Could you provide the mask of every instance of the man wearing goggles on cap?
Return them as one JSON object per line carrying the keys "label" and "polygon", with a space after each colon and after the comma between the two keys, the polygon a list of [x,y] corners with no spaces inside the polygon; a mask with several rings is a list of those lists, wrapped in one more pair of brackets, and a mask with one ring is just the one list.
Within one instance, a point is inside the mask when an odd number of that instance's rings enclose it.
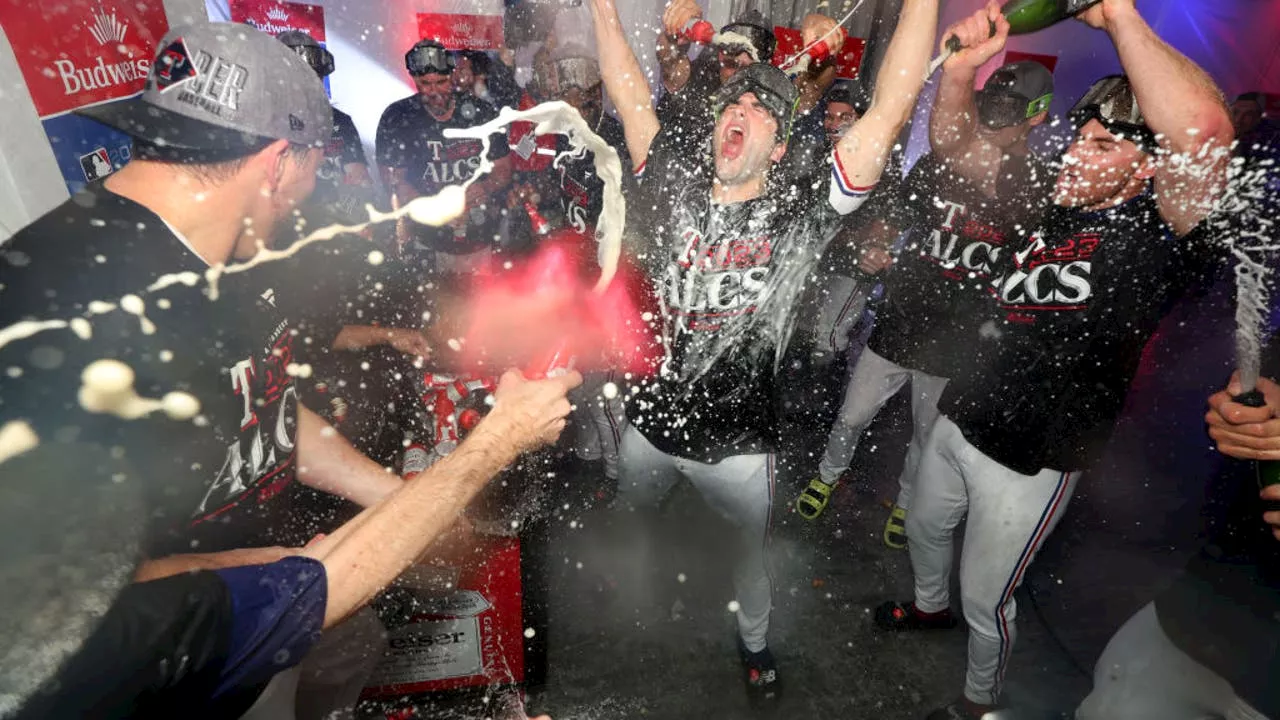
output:
{"label": "man wearing goggles on cap", "polygon": [[[798,92],[783,71],[761,62],[736,72],[712,97],[715,128],[692,142],[712,147],[712,157],[684,151],[686,127],[663,127],[656,113],[638,61],[629,46],[613,0],[590,0],[605,87],[619,112],[627,144],[641,178],[638,196],[629,203],[629,251],[644,260],[662,311],[655,320],[666,354],[659,374],[642,382],[627,411],[632,425],[621,438],[619,502],[634,509],[654,508],[678,481],[691,481],[712,508],[736,526],[740,543],[734,575],[740,654],[749,697],[756,704],[775,702],[779,695],[779,674],[766,640],[773,595],[766,560],[778,425],[773,413],[775,381],[794,326],[799,297],[843,216],[860,206],[880,177],[892,146],[914,107],[937,25],[937,0],[906,0],[876,83],[875,102],[834,148],[831,168],[822,163],[801,187],[826,187],[827,193],[799,192],[788,183],[772,183],[774,165],[784,156]],[[811,16],[804,33],[806,41],[815,41],[834,27],[834,20]]]}
{"label": "man wearing goggles on cap", "polygon": [[[361,141],[351,116],[333,107],[333,134],[325,149],[325,159],[318,172],[316,188],[307,206],[320,209],[326,217],[312,218],[312,225],[321,226],[333,222],[354,223],[366,219],[363,206],[373,200],[373,185]],[[333,55],[308,34],[301,31],[286,31],[276,38],[292,49],[323,79],[333,74],[335,67]]]}
{"label": "man wearing goggles on cap", "polygon": [[[494,106],[469,94],[456,92],[452,77],[455,66],[454,56],[436,41],[422,39],[407,52],[404,61],[418,93],[389,105],[380,119],[376,140],[377,157],[385,184],[402,204],[416,197],[434,195],[447,185],[458,185],[470,178],[479,166],[485,149],[480,141],[467,139],[445,139],[444,129],[478,126],[498,116]],[[494,244],[512,173],[505,133],[492,135],[488,156],[495,168],[467,189],[467,211],[451,228],[431,229],[415,228],[407,251],[430,262],[430,256],[445,269],[464,271]]]}
{"label": "man wearing goggles on cap", "polygon": [[[949,592],[956,525],[968,515],[959,572],[964,612],[969,629],[967,678],[963,696],[930,718],[979,718],[998,704],[1016,630],[1014,594],[1043,543],[1062,516],[1083,469],[1097,460],[1115,425],[1145,346],[1173,301],[1208,284],[1222,263],[1206,220],[1225,185],[1233,129],[1219,90],[1202,70],[1161,40],[1140,15],[1133,0],[1104,0],[1078,17],[1110,35],[1127,76],[1101,79],[1071,113],[1079,134],[1064,158],[1050,208],[1024,243],[1007,248],[992,285],[1001,317],[988,334],[998,336],[980,369],[952,377],[939,404],[940,415],[924,449],[906,528],[916,591],[912,601],[884,604],[877,612],[877,624],[897,631],[954,627]],[[998,35],[1008,31],[1004,20],[992,12]]]}
{"label": "man wearing goggles on cap", "polygon": [[[860,436],[891,397],[909,383],[912,401],[913,433],[899,481],[899,491],[882,537],[889,548],[905,548],[904,525],[922,449],[938,413],[936,404],[948,378],[980,368],[984,324],[996,317],[987,290],[997,260],[1010,242],[1017,246],[1048,203],[1052,177],[1047,166],[1027,149],[1028,133],[1045,120],[1053,92],[1052,73],[1036,62],[1012,63],[997,69],[980,92],[973,91],[977,70],[1005,49],[1008,32],[989,33],[993,18],[1002,16],[994,3],[944,31],[944,43],[954,36],[967,45],[945,64],[930,123],[932,149],[914,167],[893,198],[875,206],[893,236],[908,232],[893,269],[885,277],[886,298],[878,309],[874,330],[854,369],[838,419],[832,429],[818,475],[797,499],[797,510],[809,520],[821,514],[839,477],[848,468]],[[864,259],[888,264],[894,260],[882,249],[870,249]]]}

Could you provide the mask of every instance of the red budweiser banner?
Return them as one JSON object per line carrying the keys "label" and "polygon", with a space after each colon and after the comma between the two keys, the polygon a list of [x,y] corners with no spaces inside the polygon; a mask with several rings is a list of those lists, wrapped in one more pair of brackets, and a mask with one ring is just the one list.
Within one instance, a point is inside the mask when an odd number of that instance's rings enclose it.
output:
{"label": "red budweiser banner", "polygon": [[161,0],[134,0],[118,4],[87,0],[61,0],[56,3],[32,2],[28,0],[0,0],[0,22],[11,44],[38,113],[43,118],[138,93],[143,89],[158,44],[168,27]]}
{"label": "red budweiser banner", "polygon": [[246,23],[274,36],[287,31],[303,31],[321,43],[326,41],[325,32],[324,10],[322,6],[276,0],[230,0],[230,14],[233,22]]}
{"label": "red budweiser banner", "polygon": [[[838,77],[849,79],[856,78],[861,64],[865,48],[865,40],[851,37],[847,39],[837,59],[837,73]],[[780,66],[799,52],[804,46],[801,30],[783,27],[775,27],[774,30],[777,41],[777,47],[774,55],[773,64]]]}
{"label": "red budweiser banner", "polygon": [[503,15],[478,15],[418,13],[419,38],[436,40],[450,50],[494,50],[502,48],[504,43]]}

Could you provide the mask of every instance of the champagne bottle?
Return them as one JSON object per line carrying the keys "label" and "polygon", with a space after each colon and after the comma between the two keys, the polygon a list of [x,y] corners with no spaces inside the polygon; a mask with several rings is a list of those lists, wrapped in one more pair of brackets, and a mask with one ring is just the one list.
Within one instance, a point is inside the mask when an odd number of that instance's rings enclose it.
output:
{"label": "champagne bottle", "polygon": [[[1273,461],[1261,460],[1256,462],[1257,481],[1260,490],[1268,486],[1280,484],[1280,461]],[[1236,402],[1247,407],[1260,408],[1266,406],[1266,400],[1262,393],[1256,390],[1252,390],[1232,398]],[[1272,510],[1280,510],[1280,505],[1270,504]]]}
{"label": "champagne bottle", "polygon": [[[1010,34],[1015,35],[1032,33],[1044,29],[1069,18],[1101,2],[1101,0],[1008,0],[1000,10],[1010,24]],[[954,53],[963,49],[958,38],[953,37],[948,40],[947,48]],[[993,23],[990,31],[994,34],[995,28]]]}

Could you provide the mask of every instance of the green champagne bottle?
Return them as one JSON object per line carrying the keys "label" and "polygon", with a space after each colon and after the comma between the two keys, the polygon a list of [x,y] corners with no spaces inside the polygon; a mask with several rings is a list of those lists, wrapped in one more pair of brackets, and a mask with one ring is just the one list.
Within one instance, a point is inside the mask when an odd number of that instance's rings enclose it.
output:
{"label": "green champagne bottle", "polygon": [[[1070,18],[1102,1],[1100,0],[1010,0],[1003,5],[1001,11],[1010,24],[1010,33],[1014,35],[1033,33]],[[958,39],[954,36],[948,40],[947,49],[954,53],[963,49]],[[994,36],[995,28],[994,23],[990,31]]]}

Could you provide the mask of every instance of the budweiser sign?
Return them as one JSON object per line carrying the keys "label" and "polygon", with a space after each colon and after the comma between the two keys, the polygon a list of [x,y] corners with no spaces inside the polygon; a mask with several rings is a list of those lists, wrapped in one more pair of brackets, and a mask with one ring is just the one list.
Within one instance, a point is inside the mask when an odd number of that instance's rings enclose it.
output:
{"label": "budweiser sign", "polygon": [[495,50],[504,47],[503,15],[476,15],[429,13],[418,13],[419,38],[437,40],[447,48],[454,50]]}
{"label": "budweiser sign", "polygon": [[133,95],[142,90],[158,43],[168,28],[161,0],[145,0],[114,5],[94,0],[66,0],[55,4],[13,0],[0,0],[0,22],[10,40],[37,110],[42,118],[62,114],[77,108]]}
{"label": "budweiser sign", "polygon": [[307,33],[319,42],[325,42],[325,27],[323,6],[275,0],[231,0],[230,5],[231,19],[236,22],[246,23],[274,36],[289,31],[299,31]]}

